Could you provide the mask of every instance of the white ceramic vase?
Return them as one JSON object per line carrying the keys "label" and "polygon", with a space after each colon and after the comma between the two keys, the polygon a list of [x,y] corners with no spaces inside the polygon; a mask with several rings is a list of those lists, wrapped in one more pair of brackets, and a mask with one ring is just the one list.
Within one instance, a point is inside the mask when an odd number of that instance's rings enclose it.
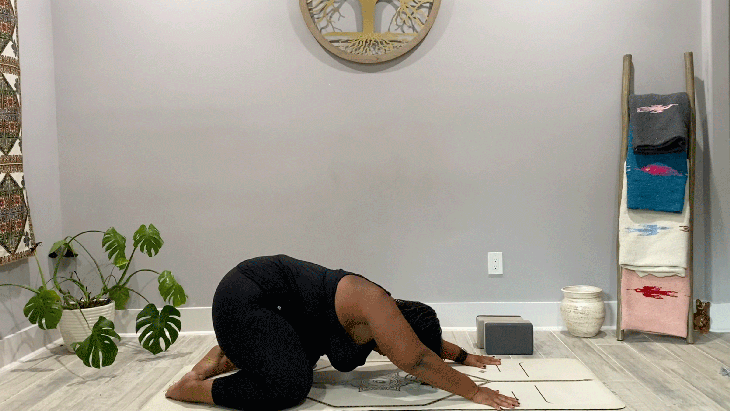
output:
{"label": "white ceramic vase", "polygon": [[115,315],[115,304],[113,300],[109,304],[102,306],[84,309],[68,310],[64,309],[58,327],[62,336],[65,347],[71,352],[75,352],[71,346],[72,342],[82,342],[89,336],[94,325],[100,316],[103,316],[110,321],[114,321]]}
{"label": "white ceramic vase", "polygon": [[593,286],[581,285],[563,287],[562,290],[564,297],[560,304],[561,316],[570,334],[579,337],[592,337],[598,334],[605,318],[605,308],[602,295],[602,289]]}

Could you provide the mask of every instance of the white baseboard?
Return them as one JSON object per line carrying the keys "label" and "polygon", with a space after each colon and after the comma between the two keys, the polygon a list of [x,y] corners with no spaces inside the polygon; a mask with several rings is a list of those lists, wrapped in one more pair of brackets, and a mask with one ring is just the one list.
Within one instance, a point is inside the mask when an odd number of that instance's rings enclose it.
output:
{"label": "white baseboard", "polygon": [[[476,315],[519,315],[531,322],[536,330],[546,330],[563,329],[559,306],[560,302],[530,302],[526,303],[514,302],[493,302],[477,303],[428,303],[436,312],[440,321],[442,328],[453,330],[458,329],[476,329]],[[200,332],[213,332],[211,307],[196,307],[194,308],[180,308],[182,327],[181,333]],[[127,336],[135,334],[135,328],[136,316],[142,309],[116,311],[115,328],[120,335]],[[615,327],[616,301],[605,302],[606,308],[606,320],[603,326],[610,327]]]}
{"label": "white baseboard", "polygon": [[[558,302],[469,302],[465,303],[428,303],[437,312],[442,328],[449,330],[476,330],[475,320],[477,315],[519,315],[531,322],[535,330],[564,330]],[[0,340],[0,369],[24,358],[33,355],[38,351],[59,343],[60,333],[56,330],[43,331],[34,325]],[[190,308],[180,308],[183,334],[213,334],[211,307],[192,307]],[[730,302],[721,304],[711,304],[710,311],[712,332],[730,332]],[[135,324],[137,315],[142,309],[116,311],[115,329],[119,335],[127,337],[136,335]],[[602,328],[607,329],[615,329],[616,319],[616,301],[606,301],[606,319]]]}
{"label": "white baseboard", "polygon": [[709,311],[710,316],[711,320],[711,325],[710,330],[713,332],[730,332],[730,303],[716,304],[711,303]]}
{"label": "white baseboard", "polygon": [[[476,315],[519,315],[532,323],[535,330],[566,330],[560,314],[560,302],[475,302],[473,303],[430,303],[436,312],[440,320],[442,328],[454,330],[463,329],[476,329]],[[730,332],[730,303],[710,304],[711,330],[715,332]],[[617,301],[605,301],[606,317],[602,328],[609,329],[615,329],[616,325]]]}
{"label": "white baseboard", "polygon": [[[180,319],[182,324],[181,333],[189,334],[198,333],[213,333],[212,318],[212,307],[195,307],[185,308],[179,308],[181,315]],[[142,309],[130,309],[128,310],[118,310],[115,315],[115,331],[122,336],[127,336],[136,335],[136,317]]]}
{"label": "white baseboard", "polygon": [[[461,303],[428,303],[437,312],[442,328],[453,330],[464,329],[476,329],[476,315],[519,315],[531,322],[535,330],[565,330],[560,311],[560,302],[463,302]],[[182,333],[212,333],[212,320],[211,307],[195,307],[193,308],[181,308]],[[711,332],[730,332],[730,303],[711,305],[710,312],[711,320]],[[135,319],[140,310],[133,310],[117,311],[115,323],[117,332],[124,335],[135,334]],[[603,328],[615,329],[616,324],[617,301],[605,301],[606,317]]]}
{"label": "white baseboard", "polygon": [[[531,322],[535,330],[556,330],[564,328],[560,312],[560,302],[462,302],[460,303],[428,303],[435,310],[441,323],[442,328],[455,329],[463,328],[476,329],[476,316],[481,315],[518,315]],[[615,327],[616,321],[616,301],[604,302],[606,310],[606,318],[603,327]]]}

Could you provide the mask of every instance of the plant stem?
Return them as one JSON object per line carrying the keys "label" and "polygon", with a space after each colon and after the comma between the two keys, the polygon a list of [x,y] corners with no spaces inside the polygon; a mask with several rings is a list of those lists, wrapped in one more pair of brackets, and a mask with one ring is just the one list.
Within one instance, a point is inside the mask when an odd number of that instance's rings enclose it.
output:
{"label": "plant stem", "polygon": [[158,275],[158,277],[160,273],[156,271],[149,269],[141,269],[134,272],[127,278],[125,282],[120,285],[127,287],[126,286],[132,278],[135,275],[140,272],[152,272]]}
{"label": "plant stem", "polygon": [[77,285],[83,294],[85,299],[90,303],[91,302],[90,297],[90,295],[87,289],[81,281],[81,280],[76,271],[75,271],[71,273],[72,277],[75,274],[78,280],[74,280],[73,278],[69,278],[70,281]]}
{"label": "plant stem", "polygon": [[[66,291],[63,291],[60,287],[60,285],[57,280],[57,275],[61,262],[65,258],[65,249],[64,253],[59,255],[57,262],[54,268],[53,280],[55,286],[61,294],[70,294]],[[66,243],[70,244],[73,241],[82,234],[95,232],[100,233],[104,233],[98,230],[90,230],[79,233],[72,237],[65,237]],[[76,242],[80,244],[83,248],[83,244],[81,244],[77,239]],[[92,255],[84,248],[90,256]],[[94,260],[95,264],[97,262]],[[98,269],[98,263],[97,266]]]}
{"label": "plant stem", "polygon": [[101,291],[99,294],[94,297],[95,298],[97,299],[106,294],[106,295],[110,295],[111,293],[117,289],[126,288],[124,287],[118,283],[111,287]]}
{"label": "plant stem", "polygon": [[87,230],[89,231],[84,231],[75,235],[68,240],[69,244],[72,240],[73,241],[78,237],[84,234],[89,233],[104,233],[103,231],[95,230]]}
{"label": "plant stem", "polygon": [[[116,278],[111,272],[107,278],[107,280],[108,282],[110,278],[113,278],[115,282],[115,284],[118,284],[119,282]],[[113,270],[112,271],[113,273]]]}
{"label": "plant stem", "polygon": [[2,286],[13,286],[23,288],[33,292],[37,294],[39,293],[39,291],[26,286],[13,284],[0,284],[0,288]]}
{"label": "plant stem", "polygon": [[[84,250],[87,253],[94,263],[96,267],[102,282],[103,288],[107,288],[101,269],[98,263],[91,254],[82,243],[75,239],[81,234],[78,235],[72,238],[72,241],[76,241]],[[87,231],[87,233],[90,232],[100,232],[102,231],[95,230],[93,231]]]}
{"label": "plant stem", "polygon": [[[63,295],[64,301],[68,301],[69,300],[77,304],[77,308],[81,306],[80,300],[79,300],[75,297],[69,292],[65,292]],[[66,281],[74,282],[75,280],[69,278],[61,277],[64,279],[59,283],[68,282]]]}
{"label": "plant stem", "polygon": [[[58,256],[57,262],[54,268],[53,278],[52,276],[55,288],[64,296],[71,296],[70,292],[63,290],[60,285],[57,278],[59,268],[61,263],[65,257],[66,259],[65,252],[69,250],[64,250],[64,252]],[[70,245],[70,242],[75,240],[75,238],[82,234],[92,232],[101,232],[97,230],[89,230],[91,231],[86,231],[78,234],[73,237],[65,237],[64,240],[68,240],[65,242]]]}
{"label": "plant stem", "polygon": [[[131,264],[133,257],[138,247],[134,247],[129,259],[127,260],[127,264],[124,271],[120,277],[119,282],[117,283],[121,283],[124,280],[127,273]],[[123,284],[126,285],[126,283]]]}
{"label": "plant stem", "polygon": [[34,254],[35,262],[36,260],[37,264],[40,276],[41,276],[43,287],[45,287],[46,283],[45,277],[39,261],[37,255],[38,254]]}
{"label": "plant stem", "polygon": [[[106,279],[107,283],[108,282],[110,278],[114,278],[116,284],[111,287],[103,287],[99,294],[94,297],[96,300],[105,294],[108,294],[116,288],[118,288],[119,283],[113,275],[111,272]],[[113,268],[112,271],[113,273]]]}
{"label": "plant stem", "polygon": [[54,268],[52,279],[54,283],[55,288],[63,295],[68,294],[68,292],[65,292],[61,289],[60,284],[57,279],[57,274],[62,260],[64,257],[65,251],[65,249],[63,254],[59,254],[58,259]]}
{"label": "plant stem", "polygon": [[142,295],[138,292],[132,289],[128,289],[131,291],[143,298],[148,304],[152,303],[148,300]]}

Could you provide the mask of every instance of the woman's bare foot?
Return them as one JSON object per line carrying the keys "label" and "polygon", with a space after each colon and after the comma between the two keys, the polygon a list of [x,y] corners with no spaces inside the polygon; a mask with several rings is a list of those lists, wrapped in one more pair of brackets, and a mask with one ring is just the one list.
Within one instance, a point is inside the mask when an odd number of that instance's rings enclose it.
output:
{"label": "woman's bare foot", "polygon": [[171,399],[188,402],[196,402],[213,404],[212,393],[212,386],[213,380],[205,380],[195,372],[192,371],[185,374],[182,379],[177,382],[167,389],[165,396]]}
{"label": "woman's bare foot", "polygon": [[204,380],[223,373],[235,370],[236,366],[227,358],[218,345],[217,345],[211,349],[206,356],[195,365],[192,370],[194,372]]}

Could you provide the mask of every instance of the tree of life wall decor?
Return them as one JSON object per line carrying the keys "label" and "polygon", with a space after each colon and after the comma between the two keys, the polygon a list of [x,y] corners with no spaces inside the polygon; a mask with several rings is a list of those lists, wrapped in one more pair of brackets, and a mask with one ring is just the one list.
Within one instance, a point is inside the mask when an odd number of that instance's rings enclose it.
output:
{"label": "tree of life wall decor", "polygon": [[300,0],[300,7],[306,23],[312,34],[322,46],[340,58],[360,63],[380,63],[394,59],[408,52],[423,40],[433,25],[442,0]]}
{"label": "tree of life wall decor", "polygon": [[17,0],[0,0],[0,265],[32,256],[35,248],[35,243],[24,179],[21,134],[21,101],[17,7]]}

